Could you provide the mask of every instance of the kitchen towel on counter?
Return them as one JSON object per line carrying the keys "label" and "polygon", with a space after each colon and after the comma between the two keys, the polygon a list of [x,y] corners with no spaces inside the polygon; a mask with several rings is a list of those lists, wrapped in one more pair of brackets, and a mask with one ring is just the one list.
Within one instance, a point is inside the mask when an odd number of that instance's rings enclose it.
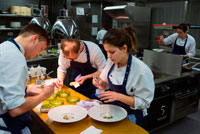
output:
{"label": "kitchen towel on counter", "polygon": [[90,127],[81,132],[80,134],[100,134],[104,131],[103,130],[99,129],[97,129],[93,126],[90,126]]}

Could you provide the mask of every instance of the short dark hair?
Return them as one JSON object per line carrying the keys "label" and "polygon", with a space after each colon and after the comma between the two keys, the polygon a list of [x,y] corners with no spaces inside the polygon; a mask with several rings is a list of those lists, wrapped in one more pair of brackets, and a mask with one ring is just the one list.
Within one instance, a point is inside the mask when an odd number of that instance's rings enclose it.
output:
{"label": "short dark hair", "polygon": [[186,23],[182,23],[178,25],[177,28],[177,29],[181,29],[183,32],[187,32],[189,30],[190,26],[190,24]]}
{"label": "short dark hair", "polygon": [[38,34],[39,36],[39,40],[42,41],[47,41],[47,45],[48,47],[51,43],[51,41],[49,35],[47,31],[37,24],[33,23],[30,23],[23,27],[19,34],[19,35],[23,37],[27,37],[34,34]]}
{"label": "short dark hair", "polygon": [[61,42],[61,49],[67,56],[69,53],[69,51],[65,51],[65,47],[64,42],[74,42],[75,44],[72,49],[74,53],[78,53],[80,49],[80,41],[81,40],[72,38],[70,39],[62,39]]}

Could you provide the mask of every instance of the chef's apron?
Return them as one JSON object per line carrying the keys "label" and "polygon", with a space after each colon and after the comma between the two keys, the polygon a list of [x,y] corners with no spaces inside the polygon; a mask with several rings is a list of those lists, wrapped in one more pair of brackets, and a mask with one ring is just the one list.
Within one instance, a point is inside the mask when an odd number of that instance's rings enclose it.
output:
{"label": "chef's apron", "polygon": [[[126,86],[130,70],[132,61],[132,56],[133,55],[129,54],[128,63],[126,69],[125,75],[124,77],[123,84],[121,85],[116,85],[112,84],[112,83],[109,77],[113,69],[115,64],[113,64],[108,73],[107,79],[108,77],[108,83],[111,90],[119,93],[124,94],[128,96],[127,92],[126,91]],[[110,103],[116,105],[123,107],[128,113],[129,114],[134,114],[136,118],[136,124],[137,124],[142,127],[143,127],[143,111],[141,110],[135,110],[131,109],[129,105],[126,104],[119,101],[115,101]]]}
{"label": "chef's apron", "polygon": [[[89,50],[86,44],[83,42],[85,47],[87,58],[87,59],[86,63],[82,63],[74,61],[72,61],[70,62],[73,72],[73,74],[71,78],[71,82],[76,80],[75,79],[80,73],[82,77],[83,76],[90,74],[91,74],[97,71],[97,69],[93,67],[92,66],[90,62],[90,59]],[[92,79],[87,79],[84,83],[77,88],[75,88],[72,86],[69,87],[80,93],[88,97],[89,98],[93,99],[97,99],[99,98],[95,96],[96,88],[92,83]]]}
{"label": "chef's apron", "polygon": [[[0,126],[1,131],[2,130],[11,132],[13,134],[21,134],[21,130],[23,129],[29,125],[32,119],[31,120],[31,116],[30,112],[27,112],[23,114],[16,117],[11,117],[9,113],[7,111],[5,114],[1,115],[0,114],[0,118],[2,118],[7,127]],[[10,38],[7,40],[13,43],[11,44],[14,44],[19,50],[20,52],[20,48],[18,44],[11,38]],[[25,98],[26,96],[26,88],[25,90]]]}
{"label": "chef's apron", "polygon": [[172,52],[172,54],[183,55],[185,55],[186,54],[185,49],[185,47],[187,43],[188,36],[186,36],[186,40],[185,41],[184,46],[180,46],[176,44],[177,38],[179,37],[176,38]]}

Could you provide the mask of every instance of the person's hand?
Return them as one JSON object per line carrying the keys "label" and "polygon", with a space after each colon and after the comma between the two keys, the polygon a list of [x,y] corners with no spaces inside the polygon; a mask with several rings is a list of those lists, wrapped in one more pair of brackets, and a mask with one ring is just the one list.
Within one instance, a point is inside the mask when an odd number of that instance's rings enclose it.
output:
{"label": "person's hand", "polygon": [[53,83],[47,86],[44,86],[44,88],[41,93],[45,96],[46,99],[53,95],[56,85],[56,84],[54,81]]}
{"label": "person's hand", "polygon": [[63,80],[59,79],[57,79],[56,82],[56,88],[64,87],[63,86]]}
{"label": "person's hand", "polygon": [[159,41],[161,45],[164,45],[164,36],[162,34],[160,37],[160,41]]}
{"label": "person's hand", "polygon": [[105,89],[105,82],[98,76],[94,76],[92,82],[94,86],[100,89]]}
{"label": "person's hand", "polygon": [[32,86],[28,86],[26,92],[28,96],[32,96],[37,95],[41,93],[41,88],[40,90],[41,86],[39,85],[30,85]]}
{"label": "person's hand", "polygon": [[88,79],[86,78],[88,77],[84,76],[79,77],[81,78],[75,79],[75,82],[77,82],[81,85]]}
{"label": "person's hand", "polygon": [[121,94],[113,91],[106,91],[98,94],[98,98],[101,98],[99,99],[105,102],[103,103],[107,103],[112,102],[118,100],[119,94]]}
{"label": "person's hand", "polygon": [[183,55],[184,58],[188,58],[190,57],[186,54],[187,55]]}

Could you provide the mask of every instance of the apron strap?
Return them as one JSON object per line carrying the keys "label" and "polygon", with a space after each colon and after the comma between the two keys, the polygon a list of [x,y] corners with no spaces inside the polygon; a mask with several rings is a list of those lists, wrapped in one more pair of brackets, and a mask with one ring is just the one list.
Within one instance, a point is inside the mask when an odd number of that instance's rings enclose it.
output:
{"label": "apron strap", "polygon": [[0,130],[2,130],[7,131],[12,133],[10,129],[6,127],[0,126]]}
{"label": "apron strap", "polygon": [[19,46],[13,38],[9,38],[8,41],[12,42],[19,50],[20,51],[21,51]]}
{"label": "apron strap", "polygon": [[129,54],[127,68],[126,66],[126,71],[124,79],[123,84],[124,89],[126,89],[126,86],[129,74],[132,62],[132,56],[133,55]]}
{"label": "apron strap", "polygon": [[87,58],[87,62],[90,62],[90,57],[88,48],[85,42],[83,42],[84,46],[85,46]]}

